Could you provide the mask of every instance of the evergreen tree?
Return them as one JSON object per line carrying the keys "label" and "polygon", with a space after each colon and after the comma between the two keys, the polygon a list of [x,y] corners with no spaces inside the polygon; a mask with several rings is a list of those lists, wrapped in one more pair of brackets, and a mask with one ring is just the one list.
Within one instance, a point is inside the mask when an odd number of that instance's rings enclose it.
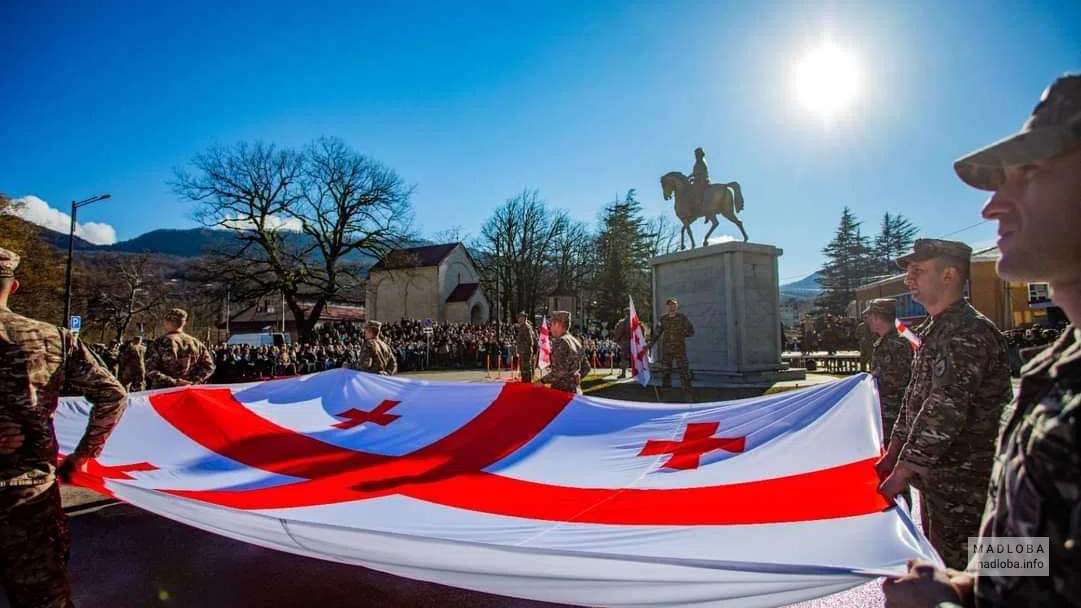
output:
{"label": "evergreen tree", "polygon": [[888,212],[884,215],[880,233],[875,239],[874,246],[874,256],[877,262],[877,272],[884,275],[894,274],[898,271],[894,261],[911,250],[916,235],[919,229],[901,214],[891,216]]}
{"label": "evergreen tree", "polygon": [[633,296],[640,315],[645,319],[650,318],[650,285],[649,262],[654,235],[650,232],[648,224],[643,216],[641,203],[635,199],[635,190],[630,190],[622,201],[617,200],[605,206],[597,239],[597,257],[600,267],[597,272],[595,289],[600,319],[606,324],[619,318],[627,304],[628,293]]}
{"label": "evergreen tree", "polygon": [[823,250],[826,261],[821,271],[822,275],[821,282],[824,292],[817,302],[819,308],[836,315],[843,315],[850,302],[854,300],[856,289],[876,272],[869,239],[861,234],[861,223],[846,205],[835,236]]}

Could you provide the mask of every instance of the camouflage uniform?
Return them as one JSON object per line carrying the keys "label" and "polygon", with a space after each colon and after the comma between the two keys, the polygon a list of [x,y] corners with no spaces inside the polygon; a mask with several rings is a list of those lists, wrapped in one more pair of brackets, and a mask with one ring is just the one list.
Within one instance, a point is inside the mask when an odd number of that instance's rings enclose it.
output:
{"label": "camouflage uniform", "polygon": [[865,322],[861,322],[857,326],[855,331],[859,346],[860,358],[860,367],[861,371],[870,371],[872,362],[873,354],[878,337],[871,330]]}
{"label": "camouflage uniform", "polygon": [[888,438],[901,410],[903,398],[910,380],[913,355],[912,345],[904,338],[894,333],[879,338],[874,342],[871,363],[871,373],[876,380],[882,409],[883,431],[884,437]]}
{"label": "camouflage uniform", "polygon": [[1050,577],[976,577],[977,605],[982,606],[1081,606],[1081,437],[1081,330],[1071,326],[1057,342],[1032,360],[1023,371],[1018,398],[1007,409],[998,442],[998,447],[979,536],[983,539],[1006,537],[1049,537],[1049,554],[1042,556],[1049,565]]}
{"label": "camouflage uniform", "polygon": [[620,377],[625,376],[625,368],[624,363],[630,365],[631,355],[631,342],[630,317],[629,310],[625,310],[623,318],[616,322],[613,333],[612,340],[618,344],[620,348],[620,366],[621,370]]}
{"label": "camouflage uniform", "polygon": [[662,345],[662,387],[671,387],[671,374],[673,361],[677,366],[680,374],[681,386],[688,390],[692,388],[691,378],[686,351],[686,340],[694,335],[693,325],[685,315],[677,311],[672,313],[665,313],[661,318],[657,332],[650,342],[650,348],[659,339]]}
{"label": "camouflage uniform", "polygon": [[145,362],[146,352],[146,346],[139,344],[130,344],[124,351],[121,356],[119,379],[126,389],[133,392],[145,390],[146,386],[146,366]]}
{"label": "camouflage uniform", "polygon": [[516,329],[515,342],[520,361],[521,381],[526,382],[532,382],[534,369],[536,365],[537,340],[537,336],[531,323],[526,320],[522,320],[520,324]]}
{"label": "camouflage uniform", "polygon": [[[0,306],[0,421],[20,423],[26,441],[11,454],[0,456],[0,580],[13,606],[72,606],[67,578],[68,534],[66,520],[61,508],[59,487],[55,482],[58,447],[52,422],[61,389],[66,386],[75,393],[84,395],[92,404],[87,428],[73,454],[90,458],[97,457],[124,410],[126,399],[125,391],[84,344],[67,330],[27,318]],[[10,276],[19,259],[13,253],[0,248],[0,277]]]}
{"label": "camouflage uniform", "polygon": [[923,342],[912,364],[912,378],[904,397],[901,412],[892,430],[891,443],[902,445],[897,461],[917,473],[911,482],[921,493],[924,528],[932,544],[951,568],[963,569],[967,562],[967,540],[977,529],[994,457],[994,445],[1002,412],[1012,396],[1005,340],[993,323],[962,298],[935,317],[929,317],[916,330]]}
{"label": "camouflage uniform", "polygon": [[353,369],[364,372],[391,376],[397,374],[397,363],[392,348],[380,338],[381,322],[371,321],[366,324],[366,328],[373,330],[375,337],[365,341],[357,359],[348,366]]}
{"label": "camouflage uniform", "polygon": [[[581,378],[586,377],[591,370],[590,364],[580,341],[570,334],[569,330],[559,337],[552,339],[551,356],[551,369],[540,381],[562,391],[574,393],[578,392]],[[570,314],[561,310],[552,314],[553,321],[558,320],[564,323],[566,327],[570,326]]]}
{"label": "camouflage uniform", "polygon": [[181,331],[174,331],[156,339],[147,350],[145,366],[147,378],[151,388],[160,388],[178,386],[178,381],[186,380],[192,384],[200,384],[206,382],[214,372],[215,365],[208,349],[196,338]]}

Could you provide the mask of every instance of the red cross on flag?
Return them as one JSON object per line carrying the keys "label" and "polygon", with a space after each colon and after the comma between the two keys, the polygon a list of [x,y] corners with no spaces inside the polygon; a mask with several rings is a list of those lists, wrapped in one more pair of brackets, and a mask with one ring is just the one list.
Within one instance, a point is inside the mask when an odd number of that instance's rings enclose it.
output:
{"label": "red cross on flag", "polygon": [[547,317],[544,317],[539,331],[538,343],[539,355],[539,366],[543,371],[551,366],[551,349],[550,332]]}
{"label": "red cross on flag", "polygon": [[645,340],[644,331],[634,305],[633,298],[629,296],[631,345],[631,368],[632,376],[643,386],[648,386],[651,377],[650,362],[648,356],[648,347]]}
{"label": "red cross on flag", "polygon": [[[562,604],[601,606],[781,606],[837,592],[887,573],[901,574],[912,557],[941,563],[904,510],[879,496],[875,468],[883,436],[873,379],[864,374],[800,390],[722,403],[690,404],[633,403],[567,393],[524,383],[456,383],[380,376],[338,369],[308,376],[240,385],[187,387],[130,394],[128,408],[102,452],[74,481],[162,516],[255,545],[459,587]],[[86,429],[91,405],[81,398],[62,398],[54,420],[61,451],[70,454]]]}

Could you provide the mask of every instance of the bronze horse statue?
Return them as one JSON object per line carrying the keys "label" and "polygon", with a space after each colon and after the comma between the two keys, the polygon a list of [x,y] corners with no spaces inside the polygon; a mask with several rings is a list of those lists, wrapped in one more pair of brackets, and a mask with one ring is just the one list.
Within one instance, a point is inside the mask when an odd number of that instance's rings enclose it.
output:
{"label": "bronze horse statue", "polygon": [[692,248],[696,246],[690,224],[700,216],[713,224],[703,239],[703,246],[707,245],[708,239],[719,224],[716,214],[721,214],[736,225],[742,234],[745,242],[749,239],[736,213],[743,211],[744,204],[739,182],[717,183],[711,184],[706,188],[702,203],[694,200],[692,186],[689,179],[682,172],[674,171],[666,174],[660,179],[665,200],[669,200],[674,196],[675,213],[683,225],[681,232],[681,250],[685,248],[684,239],[685,234],[690,237]]}

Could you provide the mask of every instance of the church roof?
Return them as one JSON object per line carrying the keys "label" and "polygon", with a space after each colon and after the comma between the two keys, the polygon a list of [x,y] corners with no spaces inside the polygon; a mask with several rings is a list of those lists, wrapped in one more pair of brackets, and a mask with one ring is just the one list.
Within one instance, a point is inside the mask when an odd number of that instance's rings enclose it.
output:
{"label": "church roof", "polygon": [[451,243],[399,249],[393,250],[372,266],[371,270],[381,270],[387,268],[386,260],[390,258],[394,259],[392,268],[416,268],[440,265],[460,243]]}
{"label": "church roof", "polygon": [[479,283],[461,283],[455,287],[445,302],[466,302],[479,288]]}

